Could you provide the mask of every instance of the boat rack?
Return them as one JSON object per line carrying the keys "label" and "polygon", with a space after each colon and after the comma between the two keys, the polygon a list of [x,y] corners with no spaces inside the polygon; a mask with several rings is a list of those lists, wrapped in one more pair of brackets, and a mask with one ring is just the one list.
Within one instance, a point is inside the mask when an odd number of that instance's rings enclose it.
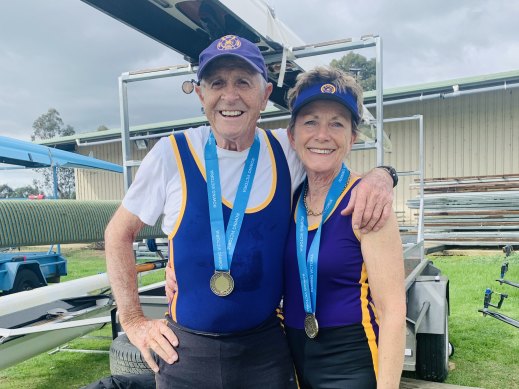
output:
{"label": "boat rack", "polygon": [[[490,316],[496,319],[504,322],[517,328],[519,328],[519,321],[494,310],[490,310],[489,307],[493,307],[500,310],[506,297],[507,299],[509,294],[497,293],[500,297],[497,305],[491,303],[491,298],[494,293],[489,287],[485,291],[483,306],[483,309],[479,309],[478,312],[480,312],[485,316]],[[496,280],[501,285],[505,284],[519,289],[519,282],[510,281],[504,278],[508,270],[509,262],[506,261],[502,264],[501,269],[500,278]],[[505,258],[508,258],[513,252],[513,245],[507,245],[502,249],[505,253]]]}

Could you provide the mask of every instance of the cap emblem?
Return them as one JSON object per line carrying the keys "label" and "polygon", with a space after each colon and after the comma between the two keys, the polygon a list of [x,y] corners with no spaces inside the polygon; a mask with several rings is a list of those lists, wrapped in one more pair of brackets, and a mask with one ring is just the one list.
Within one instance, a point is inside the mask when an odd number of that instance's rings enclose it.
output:
{"label": "cap emblem", "polygon": [[217,44],[217,49],[220,50],[233,50],[237,49],[241,46],[241,42],[239,38],[237,36],[233,35],[227,35],[223,37],[222,37],[218,43]]}
{"label": "cap emblem", "polygon": [[323,86],[322,84],[321,91],[323,93],[327,93],[334,94],[336,91],[336,87],[334,85],[330,84],[324,84]]}

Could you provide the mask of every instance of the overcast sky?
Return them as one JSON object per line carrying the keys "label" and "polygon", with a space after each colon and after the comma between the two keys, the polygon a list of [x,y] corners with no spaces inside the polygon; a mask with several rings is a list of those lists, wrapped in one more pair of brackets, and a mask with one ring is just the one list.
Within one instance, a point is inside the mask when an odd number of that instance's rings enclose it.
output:
{"label": "overcast sky", "polygon": [[[77,132],[94,131],[100,125],[119,127],[118,91],[117,78],[123,72],[183,63],[182,56],[78,0],[39,0],[3,1],[0,5],[0,135],[29,140],[33,121],[51,107],[57,109],[65,123],[73,126]],[[272,0],[267,2],[275,9],[277,17],[308,43],[360,36],[372,33],[382,36],[384,52],[384,87],[391,87],[508,71],[519,69],[519,0],[440,0],[432,1],[398,0],[389,1],[375,0]],[[132,85],[130,89],[130,121],[132,125],[196,116],[200,113],[195,95],[186,96],[179,92],[179,85],[170,79]],[[16,187],[26,183],[20,174],[13,175],[0,171],[0,182]],[[362,55],[371,56],[370,51],[360,51]]]}

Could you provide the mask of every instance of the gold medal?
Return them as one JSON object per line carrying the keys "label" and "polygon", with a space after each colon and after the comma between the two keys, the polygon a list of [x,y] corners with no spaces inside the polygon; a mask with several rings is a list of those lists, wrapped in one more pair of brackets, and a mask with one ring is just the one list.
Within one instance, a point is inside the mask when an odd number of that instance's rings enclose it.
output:
{"label": "gold medal", "polygon": [[308,337],[313,339],[317,336],[318,332],[318,323],[314,314],[309,314],[307,313],[305,318],[304,325],[305,332]]}
{"label": "gold medal", "polygon": [[234,287],[234,281],[232,277],[229,272],[216,271],[213,275],[210,280],[210,287],[213,293],[218,296],[227,296],[233,291]]}

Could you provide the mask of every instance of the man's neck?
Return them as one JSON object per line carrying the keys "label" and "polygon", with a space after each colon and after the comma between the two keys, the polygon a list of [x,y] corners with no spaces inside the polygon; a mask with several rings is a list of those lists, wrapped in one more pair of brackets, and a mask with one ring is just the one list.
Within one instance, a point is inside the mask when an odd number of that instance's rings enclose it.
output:
{"label": "man's neck", "polygon": [[222,137],[215,132],[213,132],[217,145],[219,148],[228,150],[233,151],[237,151],[239,152],[250,148],[254,140],[255,129],[247,134],[237,139],[229,139]]}

